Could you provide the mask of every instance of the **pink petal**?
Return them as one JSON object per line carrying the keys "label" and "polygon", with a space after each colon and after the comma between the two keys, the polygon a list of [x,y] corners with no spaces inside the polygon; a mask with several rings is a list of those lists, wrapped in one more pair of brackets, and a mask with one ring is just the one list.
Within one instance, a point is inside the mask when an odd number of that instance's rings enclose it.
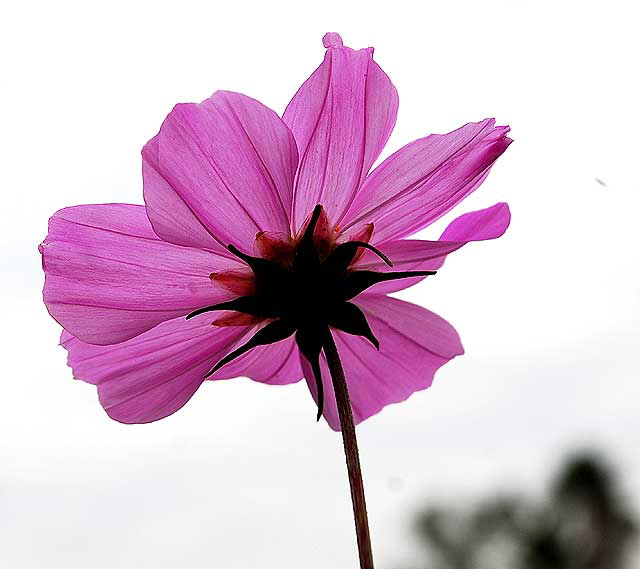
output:
{"label": "pink petal", "polygon": [[[255,332],[254,327],[214,327],[206,316],[200,316],[188,321],[181,317],[165,322],[133,339],[116,345],[101,346],[84,343],[66,332],[62,332],[61,343],[68,352],[68,365],[73,368],[74,377],[96,385],[101,403],[111,418],[124,423],[145,423],[161,419],[180,409],[203,383],[205,374],[224,356],[242,343]],[[212,375],[209,379],[226,379],[239,376],[246,376],[263,383],[283,385],[297,381],[302,377],[298,354],[291,339],[277,344],[261,347],[239,358]]]}
{"label": "pink petal", "polygon": [[443,135],[431,135],[408,144],[388,158],[369,175],[341,224],[342,231],[347,231],[352,227],[371,222],[375,224],[375,240],[382,242],[405,237],[418,231],[445,214],[480,185],[487,175],[492,164],[504,152],[512,141],[506,135],[509,127],[496,127],[494,119],[487,119],[479,123],[470,123],[450,133]]}
{"label": "pink petal", "polygon": [[[393,240],[375,246],[392,260],[393,267],[388,267],[377,255],[365,250],[356,268],[381,272],[396,271],[437,270],[442,266],[447,255],[470,242],[494,239],[503,236],[510,223],[510,211],[507,203],[499,203],[488,208],[468,213],[457,218],[446,228],[439,241],[413,240]],[[386,294],[407,288],[421,281],[425,277],[418,277],[381,283],[366,290],[367,294]]]}
{"label": "pink petal", "polygon": [[[416,391],[429,387],[438,368],[454,357],[462,354],[463,350],[458,334],[450,324],[435,314],[419,306],[384,296],[362,295],[355,300],[365,313],[373,331],[380,341],[379,352],[365,339],[338,331],[333,332],[344,369],[353,409],[356,424],[380,411],[386,405],[403,401]],[[321,359],[325,399],[324,417],[333,429],[339,430],[339,419],[329,372],[323,355]],[[310,368],[305,359],[301,358],[304,374],[312,395],[316,400],[316,388]]]}
{"label": "pink petal", "polygon": [[297,153],[292,134],[277,115],[259,102],[240,94],[220,91],[200,104],[177,104],[164,122],[159,133],[143,148],[144,195],[149,217],[157,234],[165,240],[182,245],[223,250],[230,242],[243,249],[252,246],[257,232],[264,231],[290,233],[290,216],[294,176],[297,165]]}
{"label": "pink petal", "polygon": [[389,78],[372,59],[372,48],[355,51],[343,46],[338,34],[327,34],[324,39],[327,50],[323,63],[302,85],[285,110],[283,120],[291,129],[296,139],[300,160],[295,190],[293,212],[293,227],[297,230],[316,204],[322,203],[334,225],[348,208],[368,171],[386,143],[395,123],[398,104],[397,93]]}
{"label": "pink petal", "polygon": [[240,267],[238,263],[211,252],[181,247],[161,241],[152,230],[143,206],[123,204],[107,204],[70,207],[57,212],[49,221],[49,234],[40,247],[45,273],[44,300],[51,315],[74,336],[93,344],[111,344],[127,340],[171,318],[186,315],[189,311],[233,297],[227,289],[211,282],[209,276],[213,271]]}
{"label": "pink petal", "polygon": [[507,203],[502,202],[485,209],[467,213],[460,216],[451,222],[445,230],[440,238],[441,241],[460,242],[464,244],[470,241],[490,240],[500,237],[506,232],[511,220],[511,216],[509,207]]}
{"label": "pink petal", "polygon": [[198,318],[188,321],[183,318],[175,318],[160,325],[133,339],[116,345],[100,346],[84,343],[64,331],[60,342],[68,352],[68,365],[72,367],[75,378],[97,385],[100,401],[110,417],[124,423],[146,423],[166,417],[181,408],[195,392],[204,380],[204,376],[218,360],[229,352],[237,340],[246,332],[246,328],[232,327],[218,328],[210,325],[210,320]]}
{"label": "pink petal", "polygon": [[[223,379],[240,376],[248,377],[255,381],[272,385],[284,385],[294,383],[302,379],[303,375],[300,363],[300,356],[293,337],[287,339],[274,344],[257,347],[223,367],[211,376],[211,379]],[[238,341],[238,346],[256,332],[253,328],[243,339]]]}

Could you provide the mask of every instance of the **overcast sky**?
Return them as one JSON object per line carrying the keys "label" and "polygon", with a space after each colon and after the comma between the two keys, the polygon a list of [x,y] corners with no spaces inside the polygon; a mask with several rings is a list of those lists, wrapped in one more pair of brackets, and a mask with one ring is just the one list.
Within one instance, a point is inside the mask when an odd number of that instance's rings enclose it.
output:
{"label": "overcast sky", "polygon": [[638,355],[640,305],[638,135],[640,131],[637,15],[631,2],[393,2],[132,2],[15,2],[0,8],[0,160],[2,175],[0,282],[3,304],[0,440],[0,567],[8,569],[318,569],[355,567],[356,552],[340,436],[314,421],[315,409],[304,383],[276,389],[243,379],[206,384],[183,410],[162,422],[127,427],[107,419],[91,385],[73,380],[58,342],[59,330],[41,303],[42,272],[36,246],[45,237],[47,218],[60,207],[82,203],[141,202],[140,150],[176,102],[202,100],[219,88],[244,92],[281,113],[296,88],[322,60],[322,34],[338,30],[350,47],[376,46],[375,57],[395,83],[400,95],[399,121],[383,157],[412,139],[491,116],[512,127],[514,141],[481,189],[421,236],[436,238],[452,216],[507,200],[514,221],[505,238],[470,246],[451,256],[438,277],[401,294],[447,318],[459,330],[467,353],[439,371],[433,387],[363,423],[359,432],[374,547],[380,569],[390,569],[411,556],[410,516],[426,500],[462,503],[486,492],[515,487],[537,493],[567,450],[587,446],[603,449],[620,468],[628,493],[640,510],[640,439]]}

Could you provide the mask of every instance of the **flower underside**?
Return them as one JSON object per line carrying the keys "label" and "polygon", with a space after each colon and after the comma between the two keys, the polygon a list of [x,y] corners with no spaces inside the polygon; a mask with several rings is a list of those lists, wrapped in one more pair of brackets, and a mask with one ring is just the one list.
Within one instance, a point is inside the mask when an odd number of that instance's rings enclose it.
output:
{"label": "flower underside", "polygon": [[315,238],[316,227],[323,211],[321,204],[316,206],[302,235],[289,251],[266,258],[249,256],[230,244],[227,249],[247,264],[253,273],[254,286],[251,294],[196,310],[187,315],[187,319],[212,311],[233,311],[253,318],[257,321],[266,320],[270,321],[244,344],[221,359],[204,377],[208,377],[223,366],[255,347],[279,342],[294,334],[298,348],[311,365],[318,392],[318,420],[322,415],[324,398],[319,356],[327,341],[330,327],[366,338],[379,350],[379,343],[372,331],[363,312],[354,304],[349,301],[370,287],[380,282],[419,276],[433,275],[436,271],[399,271],[379,272],[355,269],[351,266],[362,248],[367,249],[376,254],[391,268],[392,263],[386,256],[365,241],[350,241],[326,247]]}

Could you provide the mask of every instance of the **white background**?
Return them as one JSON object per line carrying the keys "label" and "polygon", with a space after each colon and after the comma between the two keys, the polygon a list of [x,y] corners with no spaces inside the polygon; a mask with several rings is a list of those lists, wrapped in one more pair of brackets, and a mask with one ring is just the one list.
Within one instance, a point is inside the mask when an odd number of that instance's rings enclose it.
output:
{"label": "white background", "polygon": [[440,370],[433,387],[363,423],[359,431],[375,553],[381,569],[412,559],[411,514],[427,500],[461,504],[489,491],[519,487],[537,493],[567,450],[587,446],[603,449],[617,465],[636,509],[640,500],[640,439],[638,357],[640,302],[638,239],[639,183],[637,170],[639,150],[638,17],[631,2],[346,2],[156,2],[17,2],[0,7],[0,101],[2,356],[0,392],[0,568],[5,569],[203,569],[345,569],[357,566],[350,505],[339,435],[314,421],[315,409],[304,384],[271,388],[244,379],[206,384],[183,410],[164,421],[144,426],[124,426],[106,418],[90,385],[73,380],[58,342],[59,328],[41,304],[42,275],[37,245],[45,237],[47,218],[57,209],[78,203],[141,202],[140,151],[176,101],[200,101],[218,88],[242,91],[281,112],[297,87],[322,60],[322,34],[338,30],[350,47],[376,46],[375,56],[397,86],[400,96],[399,122],[384,155],[412,139],[491,116],[512,126],[513,143],[482,187],[451,215],[422,234],[433,238],[453,216],[505,200],[512,206],[513,225],[502,240],[472,245],[451,256],[438,277],[403,294],[449,319],[458,328],[468,353]]}

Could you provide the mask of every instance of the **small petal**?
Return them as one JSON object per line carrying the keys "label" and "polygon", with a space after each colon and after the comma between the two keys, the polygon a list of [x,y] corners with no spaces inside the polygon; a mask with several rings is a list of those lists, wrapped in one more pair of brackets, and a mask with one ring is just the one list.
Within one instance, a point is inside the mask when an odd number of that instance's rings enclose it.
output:
{"label": "small petal", "polygon": [[[255,347],[249,352],[229,363],[213,374],[207,379],[223,379],[241,376],[247,377],[257,382],[273,385],[286,385],[300,381],[303,376],[297,347],[294,339],[291,337],[274,344]],[[253,332],[251,332],[237,342],[236,347],[247,341]]]}
{"label": "small petal", "polygon": [[490,240],[500,237],[506,232],[511,220],[511,215],[509,207],[507,203],[502,202],[485,209],[467,213],[460,216],[450,223],[440,238],[441,241],[456,242],[466,243],[471,241]]}
{"label": "small petal", "polygon": [[496,159],[505,151],[512,140],[507,137],[508,127],[496,127],[493,118],[477,123],[470,123],[450,133],[443,135],[432,135],[408,144],[388,158],[369,175],[345,217],[340,223],[343,233],[363,223],[371,222],[375,224],[375,238],[378,243],[408,236],[427,226],[450,210],[472,192],[483,182]]}
{"label": "small petal", "polygon": [[[373,253],[366,251],[357,265],[358,269],[386,272],[392,270],[412,271],[425,270],[438,270],[443,264],[448,254],[461,248],[469,242],[496,239],[504,234],[510,223],[510,211],[507,203],[499,203],[488,208],[468,213],[457,218],[446,228],[439,241],[413,240],[393,240],[376,246],[393,261],[394,266],[390,268]],[[425,276],[380,283],[367,290],[367,294],[387,294],[407,288],[421,281]]]}
{"label": "small petal", "polygon": [[235,361],[255,348],[261,346],[273,345],[290,337],[295,333],[295,326],[290,322],[284,319],[276,319],[268,322],[263,326],[256,330],[249,338],[219,360],[216,364],[205,376],[206,379],[211,376],[217,371],[231,362]]}
{"label": "small petal", "polygon": [[348,208],[363,180],[389,138],[396,119],[398,103],[397,93],[389,78],[373,60],[371,48],[355,51],[342,45],[338,34],[327,34],[323,40],[328,49],[321,65],[300,88],[286,108],[283,119],[295,136],[300,160],[295,189],[293,211],[293,226],[296,231],[317,203],[324,206],[331,221],[335,224]]}
{"label": "small petal", "polygon": [[57,212],[49,221],[49,234],[40,247],[45,273],[44,300],[51,315],[71,334],[89,343],[105,345],[125,341],[165,321],[188,313],[196,308],[213,304],[230,298],[231,292],[212,283],[208,276],[214,271],[240,267],[239,263],[211,252],[176,246],[162,241],[153,232],[143,206],[120,204],[106,204],[70,207]]}
{"label": "small petal", "polygon": [[[373,332],[380,342],[379,352],[367,339],[332,330],[344,369],[356,424],[375,414],[387,405],[405,400],[414,392],[429,387],[437,370],[449,360],[464,352],[458,335],[451,325],[437,315],[418,306],[389,297],[363,295],[355,301],[366,315]],[[334,392],[326,360],[323,354],[321,362],[325,401],[324,416],[333,430],[339,430],[340,426]],[[317,391],[310,367],[305,359],[301,358],[304,375],[315,400]]]}
{"label": "small petal", "polygon": [[212,325],[221,327],[228,326],[252,326],[262,322],[261,318],[248,314],[230,311],[226,315],[218,317],[212,322]]}
{"label": "small petal", "polygon": [[[374,223],[368,223],[358,228],[354,229],[349,235],[342,234],[340,240],[342,242],[357,241],[359,242],[370,243],[374,232]],[[363,248],[359,249],[354,258],[353,263],[356,263],[363,255],[366,249]]]}
{"label": "small petal", "polygon": [[367,223],[358,228],[354,228],[349,234],[341,233],[339,241],[342,242],[355,241],[359,241],[368,243],[372,241],[372,237],[374,232],[374,223]]}
{"label": "small petal", "polygon": [[236,93],[218,92],[200,104],[181,104],[176,106],[164,122],[159,133],[143,148],[144,195],[149,217],[156,233],[165,240],[181,245],[222,250],[229,242],[245,248],[253,245],[256,233],[265,230],[289,234],[293,184],[297,163],[297,151],[291,132],[274,112],[253,99]]}
{"label": "small petal", "polygon": [[208,276],[214,285],[221,286],[232,292],[236,296],[245,296],[254,294],[255,288],[255,279],[253,273],[247,269],[231,269],[212,273]]}
{"label": "small petal", "polygon": [[296,241],[299,241],[305,233],[310,222],[313,220],[315,223],[313,234],[313,241],[317,250],[321,256],[326,256],[333,247],[335,243],[336,233],[331,224],[325,209],[321,207],[319,216],[315,220],[314,212],[311,212],[304,221],[297,232]]}
{"label": "small petal", "polygon": [[262,231],[257,234],[254,249],[258,256],[274,261],[280,262],[284,264],[293,257],[295,247],[291,235],[276,234]]}

